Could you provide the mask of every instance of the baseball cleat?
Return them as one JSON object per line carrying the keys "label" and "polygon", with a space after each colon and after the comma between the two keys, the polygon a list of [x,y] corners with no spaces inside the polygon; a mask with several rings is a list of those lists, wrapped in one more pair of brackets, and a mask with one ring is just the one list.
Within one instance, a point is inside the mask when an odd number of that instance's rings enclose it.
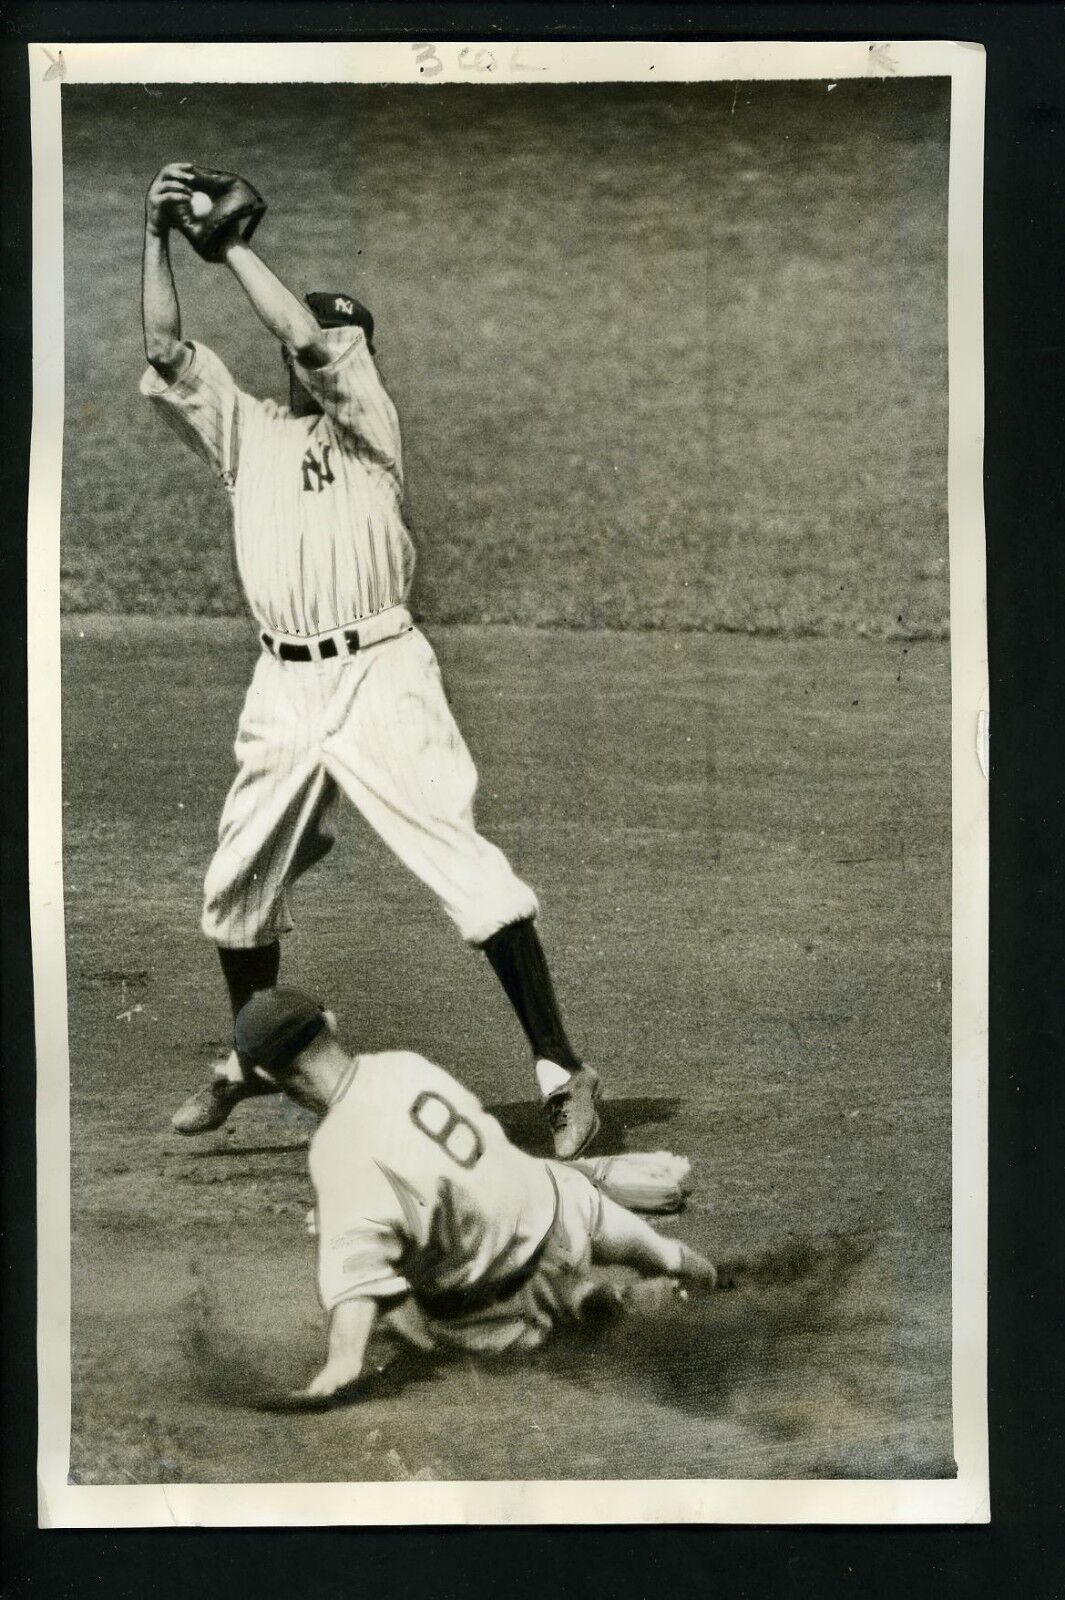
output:
{"label": "baseball cleat", "polygon": [[718,1288],[718,1274],[714,1265],[697,1251],[682,1242],[680,1243],[681,1259],[679,1277],[686,1283],[699,1290],[709,1292]]}
{"label": "baseball cleat", "polygon": [[593,1069],[585,1065],[570,1074],[564,1086],[547,1097],[543,1104],[551,1131],[555,1158],[561,1160],[571,1160],[582,1153],[599,1132],[600,1121],[596,1105],[600,1092],[599,1076]]}
{"label": "baseball cleat", "polygon": [[186,1136],[197,1135],[212,1131],[222,1126],[238,1103],[247,1098],[272,1091],[273,1085],[268,1088],[264,1082],[261,1087],[241,1076],[232,1078],[227,1071],[219,1069],[215,1072],[209,1081],[191,1095],[170,1118],[173,1131]]}

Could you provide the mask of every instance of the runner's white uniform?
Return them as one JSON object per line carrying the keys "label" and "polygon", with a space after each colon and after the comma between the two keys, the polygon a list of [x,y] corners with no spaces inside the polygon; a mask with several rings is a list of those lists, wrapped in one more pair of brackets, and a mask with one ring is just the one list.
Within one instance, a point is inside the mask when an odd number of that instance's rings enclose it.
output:
{"label": "runner's white uniform", "polygon": [[[214,351],[194,342],[187,366],[170,384],[149,367],[140,387],[182,437],[218,474],[230,495],[238,569],[247,600],[265,638],[238,728],[235,750],[239,770],[222,812],[217,849],[206,882],[202,930],[220,945],[237,949],[269,944],[292,927],[284,886],[330,848],[326,814],[341,789],[405,864],[435,893],[465,939],[480,945],[503,926],[537,914],[537,900],[497,848],[478,834],[472,817],[477,771],[448,706],[434,652],[406,610],[415,556],[402,514],[402,459],[398,415],[380,380],[362,328],[343,327],[322,333],[336,353],[324,368],[294,367],[324,414],[297,418],[286,407],[243,393]],[[291,659],[292,650],[310,651],[311,660]],[[355,654],[345,634],[359,636]]]}
{"label": "runner's white uniform", "polygon": [[310,1143],[309,1168],[317,1199],[320,1298],[327,1312],[356,1295],[386,1303],[412,1293],[432,1338],[478,1348],[534,1347],[567,1312],[573,1290],[586,1280],[603,1202],[598,1190],[583,1174],[563,1164],[530,1157],[509,1143],[499,1124],[455,1078],[416,1053],[396,1051],[355,1057]]}

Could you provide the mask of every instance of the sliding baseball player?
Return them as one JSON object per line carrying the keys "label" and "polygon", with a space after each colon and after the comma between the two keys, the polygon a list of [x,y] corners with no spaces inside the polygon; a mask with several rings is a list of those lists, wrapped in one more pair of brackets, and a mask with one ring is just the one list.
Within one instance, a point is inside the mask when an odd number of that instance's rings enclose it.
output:
{"label": "sliding baseball player", "polygon": [[378,1324],[423,1349],[448,1347],[485,1352],[535,1349],[559,1326],[603,1321],[626,1313],[629,1292],[593,1279],[592,1265],[616,1263],[647,1277],[648,1286],[712,1291],[718,1276],[710,1262],[680,1241],[660,1236],[646,1221],[619,1205],[572,1165],[531,1157],[510,1144],[499,1125],[454,1077],[418,1054],[400,1051],[349,1056],[337,1040],[335,1019],[297,990],[273,988],[255,993],[237,1015],[234,1032],[239,1052],[287,1094],[321,1119],[310,1144],[309,1163],[317,1204],[319,1294],[329,1316],[328,1359],[307,1386],[286,1397],[294,1405],[326,1405],[357,1396],[371,1335]]}

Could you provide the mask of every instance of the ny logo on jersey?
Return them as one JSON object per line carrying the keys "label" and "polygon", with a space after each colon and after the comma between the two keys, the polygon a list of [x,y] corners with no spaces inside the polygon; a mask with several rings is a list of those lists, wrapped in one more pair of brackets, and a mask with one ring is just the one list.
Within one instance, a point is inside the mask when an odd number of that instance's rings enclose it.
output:
{"label": "ny logo on jersey", "polygon": [[332,446],[322,445],[320,459],[313,448],[308,449],[301,463],[302,487],[305,492],[321,492],[326,484],[331,484],[335,481],[329,461]]}

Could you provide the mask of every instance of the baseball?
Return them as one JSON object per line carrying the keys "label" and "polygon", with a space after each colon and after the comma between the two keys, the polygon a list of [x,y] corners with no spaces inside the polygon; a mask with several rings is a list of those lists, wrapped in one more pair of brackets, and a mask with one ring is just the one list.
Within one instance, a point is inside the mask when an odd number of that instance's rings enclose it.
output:
{"label": "baseball", "polygon": [[193,217],[202,218],[210,211],[212,203],[210,196],[203,191],[195,190],[191,193],[190,206]]}

